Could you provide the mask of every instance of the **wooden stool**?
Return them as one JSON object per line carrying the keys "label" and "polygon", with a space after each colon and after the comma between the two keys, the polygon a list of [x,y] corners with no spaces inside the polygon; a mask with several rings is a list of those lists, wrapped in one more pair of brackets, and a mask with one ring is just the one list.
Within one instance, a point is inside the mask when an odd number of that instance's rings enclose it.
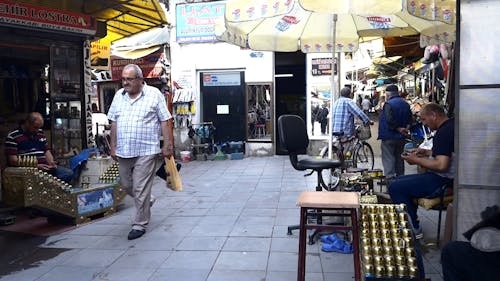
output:
{"label": "wooden stool", "polygon": [[[360,281],[360,275],[359,242],[359,237],[357,217],[357,210],[360,206],[359,201],[359,194],[355,192],[330,192],[306,191],[301,193],[296,204],[300,207],[300,222],[299,245],[298,264],[297,281],[305,281],[306,243],[306,229],[331,230],[352,230],[353,242],[352,240],[353,249],[354,267],[355,281]],[[351,216],[352,226],[313,224],[309,224],[307,221],[308,210],[312,211],[318,216]],[[345,212],[331,213],[321,212],[324,210],[336,210]]]}

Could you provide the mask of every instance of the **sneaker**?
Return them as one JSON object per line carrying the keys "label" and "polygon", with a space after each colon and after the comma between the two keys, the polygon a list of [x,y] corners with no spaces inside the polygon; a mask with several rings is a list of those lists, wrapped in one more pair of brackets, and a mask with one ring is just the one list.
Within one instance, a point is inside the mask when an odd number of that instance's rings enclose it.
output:
{"label": "sneaker", "polygon": [[413,230],[414,236],[415,234],[415,239],[420,240],[418,239],[423,239],[423,232],[422,227],[420,224],[418,228],[414,228]]}

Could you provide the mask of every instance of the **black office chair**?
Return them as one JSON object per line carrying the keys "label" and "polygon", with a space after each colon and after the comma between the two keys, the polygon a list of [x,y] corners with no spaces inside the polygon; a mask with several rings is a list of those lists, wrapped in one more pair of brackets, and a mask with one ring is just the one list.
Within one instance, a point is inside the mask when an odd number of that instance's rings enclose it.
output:
{"label": "black office chair", "polygon": [[[327,169],[334,169],[341,166],[341,161],[329,159],[303,158],[299,159],[297,155],[302,155],[307,154],[307,148],[309,144],[309,140],[304,120],[300,117],[296,115],[283,115],[278,118],[279,139],[281,147],[285,149],[289,154],[290,162],[295,169],[300,171],[311,170],[313,171],[305,176],[310,175],[315,172],[317,173],[317,180],[316,191],[322,191],[323,188],[328,189],[322,177],[322,170]],[[292,235],[292,230],[299,229],[298,225],[288,227],[288,235]],[[313,239],[316,234],[316,232],[311,235],[309,244],[313,244]],[[321,217],[317,215],[317,222],[321,225]]]}

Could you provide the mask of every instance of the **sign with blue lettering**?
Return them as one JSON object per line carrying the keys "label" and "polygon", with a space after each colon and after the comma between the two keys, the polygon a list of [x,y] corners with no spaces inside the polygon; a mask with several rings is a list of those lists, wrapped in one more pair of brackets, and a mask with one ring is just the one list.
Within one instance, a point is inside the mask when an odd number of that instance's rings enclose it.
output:
{"label": "sign with blue lettering", "polygon": [[180,4],[176,5],[176,41],[181,44],[186,43],[214,42],[218,41],[215,34],[215,25],[216,21],[224,21],[225,3],[213,2],[208,3]]}

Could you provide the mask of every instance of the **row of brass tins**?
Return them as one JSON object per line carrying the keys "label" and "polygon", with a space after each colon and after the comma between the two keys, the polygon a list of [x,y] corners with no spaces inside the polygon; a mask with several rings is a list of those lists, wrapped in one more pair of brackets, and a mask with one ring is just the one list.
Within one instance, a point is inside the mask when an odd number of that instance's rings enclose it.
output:
{"label": "row of brass tins", "polygon": [[119,176],[119,169],[118,162],[114,162],[99,178],[99,182],[104,183],[111,183],[117,181],[117,180]]}
{"label": "row of brass tins", "polygon": [[38,161],[36,156],[19,155],[18,157],[18,161],[17,163],[19,167],[37,167]]}
{"label": "row of brass tins", "polygon": [[406,206],[403,204],[365,204],[361,206],[361,215],[360,222],[361,228],[360,241],[365,277],[391,278],[395,277],[406,278],[416,278],[418,274],[418,270],[416,257],[414,240],[406,212]]}

